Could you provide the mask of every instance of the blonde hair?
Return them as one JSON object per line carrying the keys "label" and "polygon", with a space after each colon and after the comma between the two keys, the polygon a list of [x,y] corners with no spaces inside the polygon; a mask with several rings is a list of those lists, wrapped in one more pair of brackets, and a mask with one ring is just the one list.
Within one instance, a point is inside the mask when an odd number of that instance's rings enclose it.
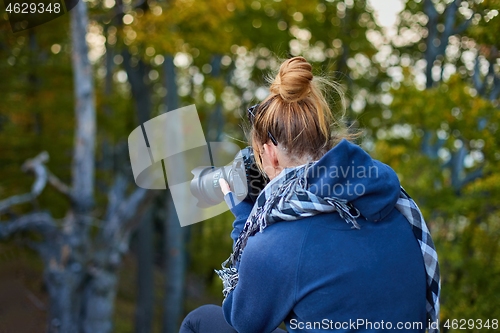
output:
{"label": "blonde hair", "polygon": [[[340,97],[341,104],[340,110],[343,117],[345,113],[344,105],[344,94],[337,83],[312,74],[312,66],[302,57],[294,57],[283,62],[274,78],[270,79],[270,95],[262,101],[254,111],[255,115],[249,137],[255,154],[259,153],[261,146],[269,141],[269,132],[275,138],[281,148],[285,150],[287,157],[293,160],[301,160],[305,157],[309,160],[317,160],[343,138],[352,139],[357,135],[348,133],[342,122],[333,115],[323,92],[330,88]],[[259,167],[261,168],[260,161],[256,159]]]}

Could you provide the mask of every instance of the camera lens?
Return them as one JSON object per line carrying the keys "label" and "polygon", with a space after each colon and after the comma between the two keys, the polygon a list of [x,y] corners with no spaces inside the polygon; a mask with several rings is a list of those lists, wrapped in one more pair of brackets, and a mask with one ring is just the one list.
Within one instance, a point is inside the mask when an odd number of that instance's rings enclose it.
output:
{"label": "camera lens", "polygon": [[235,196],[237,203],[243,200],[248,196],[254,203],[260,192],[265,186],[267,181],[255,164],[255,160],[253,155],[253,151],[251,147],[246,147],[237,154],[231,166],[217,167],[204,166],[195,168],[191,171],[194,175],[194,179],[190,182],[190,188],[191,192],[198,200],[197,206],[201,208],[207,208],[219,204],[225,199],[219,184],[219,179],[222,178],[226,180]]}
{"label": "camera lens", "polygon": [[[223,178],[223,168],[210,167],[198,167],[192,170],[194,177],[190,184],[191,193],[199,200],[197,206],[201,208],[205,208],[219,204],[224,200],[224,196],[220,188],[219,179]],[[227,166],[225,168],[231,169]]]}

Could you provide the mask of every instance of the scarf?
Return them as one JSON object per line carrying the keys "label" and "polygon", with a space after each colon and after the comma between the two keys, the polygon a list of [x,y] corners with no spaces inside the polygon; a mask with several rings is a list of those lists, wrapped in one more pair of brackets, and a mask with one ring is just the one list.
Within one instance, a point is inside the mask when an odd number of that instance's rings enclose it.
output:
{"label": "scarf", "polygon": [[[352,228],[360,229],[356,219],[362,215],[355,207],[344,199],[333,197],[320,197],[307,190],[307,182],[306,177],[308,169],[313,166],[314,162],[300,166],[285,169],[264,188],[252,209],[243,229],[233,247],[233,252],[226,261],[222,263],[222,270],[215,270],[223,283],[223,294],[225,298],[236,287],[238,280],[237,263],[240,259],[249,237],[261,232],[268,226],[277,222],[286,221],[293,221],[318,214],[336,212],[348,223],[352,224]],[[401,186],[400,195],[395,207],[403,214],[410,224],[414,235],[418,241],[424,261],[426,273],[426,303],[427,319],[429,323],[436,323],[439,316],[440,279],[438,257],[430,234],[419,208]],[[437,333],[440,329],[429,328],[429,333]]]}

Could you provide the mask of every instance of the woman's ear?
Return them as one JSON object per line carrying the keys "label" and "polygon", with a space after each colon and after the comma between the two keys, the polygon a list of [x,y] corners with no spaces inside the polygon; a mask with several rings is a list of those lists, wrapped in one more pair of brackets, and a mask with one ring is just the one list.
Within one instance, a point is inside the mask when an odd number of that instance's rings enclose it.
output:
{"label": "woman's ear", "polygon": [[272,144],[267,143],[263,145],[264,153],[268,156],[266,156],[272,168],[276,169],[279,165],[278,154],[277,147]]}

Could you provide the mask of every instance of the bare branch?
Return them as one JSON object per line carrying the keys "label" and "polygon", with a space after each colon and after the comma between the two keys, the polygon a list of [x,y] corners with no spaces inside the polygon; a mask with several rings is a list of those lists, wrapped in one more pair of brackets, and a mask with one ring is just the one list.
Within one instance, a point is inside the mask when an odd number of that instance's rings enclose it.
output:
{"label": "bare branch", "polygon": [[459,187],[459,189],[461,189],[468,184],[477,179],[482,177],[484,174],[483,170],[483,166],[482,166],[477,169],[467,174],[461,181]]}
{"label": "bare branch", "polygon": [[460,0],[455,0],[447,6],[443,14],[444,14],[445,19],[444,26],[443,37],[447,35],[446,39],[447,38],[452,34],[456,20],[456,16],[458,8],[458,1]]}
{"label": "bare branch", "polygon": [[35,197],[41,193],[45,187],[47,180],[47,173],[45,168],[43,164],[48,161],[49,157],[48,153],[44,151],[32,159],[28,159],[22,166],[21,168],[25,173],[32,172],[35,174],[36,178],[34,183],[32,187],[31,194]]}
{"label": "bare branch", "polygon": [[460,190],[461,181],[460,177],[463,171],[464,167],[464,161],[467,151],[464,143],[458,150],[452,153],[450,165],[451,173],[451,180],[452,186],[456,191]]}
{"label": "bare branch", "polygon": [[19,195],[16,195],[0,201],[0,213],[15,205],[33,201],[36,197],[40,195],[44,188],[46,187],[47,181],[58,190],[62,193],[69,196],[71,192],[69,187],[60,180],[48,170],[44,164],[49,160],[49,156],[47,152],[43,151],[34,158],[26,160],[22,165],[21,170],[26,173],[33,173],[35,176],[35,181],[31,188],[31,192]]}
{"label": "bare branch", "polygon": [[122,221],[122,227],[120,231],[119,237],[117,241],[119,251],[123,254],[123,253],[127,253],[130,241],[130,237],[134,230],[138,228],[143,221],[143,216],[146,214],[148,207],[149,209],[154,198],[161,192],[157,191],[148,190],[135,210],[135,212],[126,220]]}
{"label": "bare branch", "polygon": [[46,307],[44,303],[34,294],[28,289],[27,288],[23,288],[26,296],[37,309],[41,311],[45,311],[46,309]]}
{"label": "bare branch", "polygon": [[27,171],[33,168],[34,165],[42,164],[46,163],[49,159],[49,156],[47,152],[45,151],[44,151],[40,153],[35,157],[27,160],[23,163],[22,170],[26,172]]}
{"label": "bare branch", "polygon": [[472,21],[473,15],[469,19],[463,22],[454,29],[453,34],[460,34],[464,32],[469,26]]}
{"label": "bare branch", "polygon": [[426,41],[426,46],[427,46],[424,57],[427,63],[425,72],[426,76],[426,88],[431,88],[434,82],[432,76],[432,69],[434,61],[438,55],[438,49],[435,45],[435,41],[438,37],[436,27],[439,14],[431,0],[424,0],[424,11],[429,19],[426,25],[428,33]]}
{"label": "bare branch", "polygon": [[124,219],[122,224],[125,232],[131,232],[137,228],[142,222],[142,217],[153,201],[156,196],[160,193],[160,191],[148,190],[142,196],[138,196],[142,194],[138,192],[135,198],[133,193],[129,198],[135,202],[135,211],[131,214],[128,215],[128,219]]}
{"label": "bare branch", "polygon": [[147,192],[148,191],[142,188],[138,188],[131,194],[127,200],[123,200],[116,211],[110,217],[106,225],[103,230],[103,236],[107,239],[113,239],[118,231],[125,221],[129,219],[134,215],[138,205]]}
{"label": "bare branch", "polygon": [[119,173],[115,178],[115,180],[111,188],[108,193],[108,203],[106,215],[105,220],[110,220],[113,215],[115,214],[120,204],[124,201],[126,188],[128,184],[124,176]]}
{"label": "bare branch", "polygon": [[477,90],[480,95],[485,85],[485,82],[481,80],[480,74],[479,63],[480,63],[479,58],[479,52],[478,55],[476,57],[474,68],[473,77],[473,81],[475,89]]}
{"label": "bare branch", "polygon": [[47,173],[43,164],[47,161],[49,157],[47,152],[42,152],[33,159],[29,159],[23,163],[22,168],[21,166],[22,171],[28,173],[32,172],[35,176],[35,181],[32,186],[30,193],[20,195],[16,195],[0,201],[0,212],[2,212],[14,205],[20,204],[34,200],[44,189],[47,181]]}
{"label": "bare branch", "polygon": [[12,196],[8,198],[1,201],[0,202],[0,213],[4,211],[5,211],[12,206],[23,203],[28,202],[34,199],[34,197],[31,193],[27,193],[25,194]]}
{"label": "bare branch", "polygon": [[48,182],[56,189],[61,193],[69,197],[71,197],[71,188],[60,180],[58,177],[53,174],[48,170],[47,169]]}
{"label": "bare branch", "polygon": [[6,239],[11,235],[18,232],[29,230],[34,230],[39,231],[45,234],[48,233],[56,228],[55,224],[52,218],[49,213],[43,212],[33,213],[21,216],[15,220],[0,223],[0,239]]}
{"label": "bare branch", "polygon": [[425,0],[424,3],[424,10],[427,15],[429,18],[429,20],[435,20],[439,15],[432,1],[430,0]]}
{"label": "bare branch", "polygon": [[455,24],[457,20],[457,13],[459,6],[460,0],[455,0],[447,6],[443,14],[445,18],[444,26],[444,30],[441,35],[440,39],[440,43],[438,51],[438,55],[444,55],[447,47],[449,43],[449,37],[455,33]]}
{"label": "bare branch", "polygon": [[137,220],[135,217],[141,215],[143,211],[149,205],[153,198],[157,195],[158,191],[147,190],[142,188],[137,188],[126,200],[122,200],[114,214],[111,215],[107,221],[106,225],[102,230],[102,236],[106,239],[116,239],[116,237],[120,237],[128,231],[126,230],[131,230],[138,225]]}
{"label": "bare branch", "polygon": [[493,101],[498,98],[498,97],[500,93],[500,77],[497,75],[495,75],[494,78],[492,90],[490,93],[489,100],[492,101]]}
{"label": "bare branch", "polygon": [[26,172],[31,171],[38,175],[40,180],[36,181],[32,188],[32,194],[34,191],[38,194],[42,191],[45,186],[47,181],[56,189],[63,194],[69,196],[71,195],[71,189],[65,184],[56,176],[49,171],[45,165],[45,164],[49,159],[48,153],[44,151],[38,155],[34,158],[26,161],[22,166],[22,170]]}

